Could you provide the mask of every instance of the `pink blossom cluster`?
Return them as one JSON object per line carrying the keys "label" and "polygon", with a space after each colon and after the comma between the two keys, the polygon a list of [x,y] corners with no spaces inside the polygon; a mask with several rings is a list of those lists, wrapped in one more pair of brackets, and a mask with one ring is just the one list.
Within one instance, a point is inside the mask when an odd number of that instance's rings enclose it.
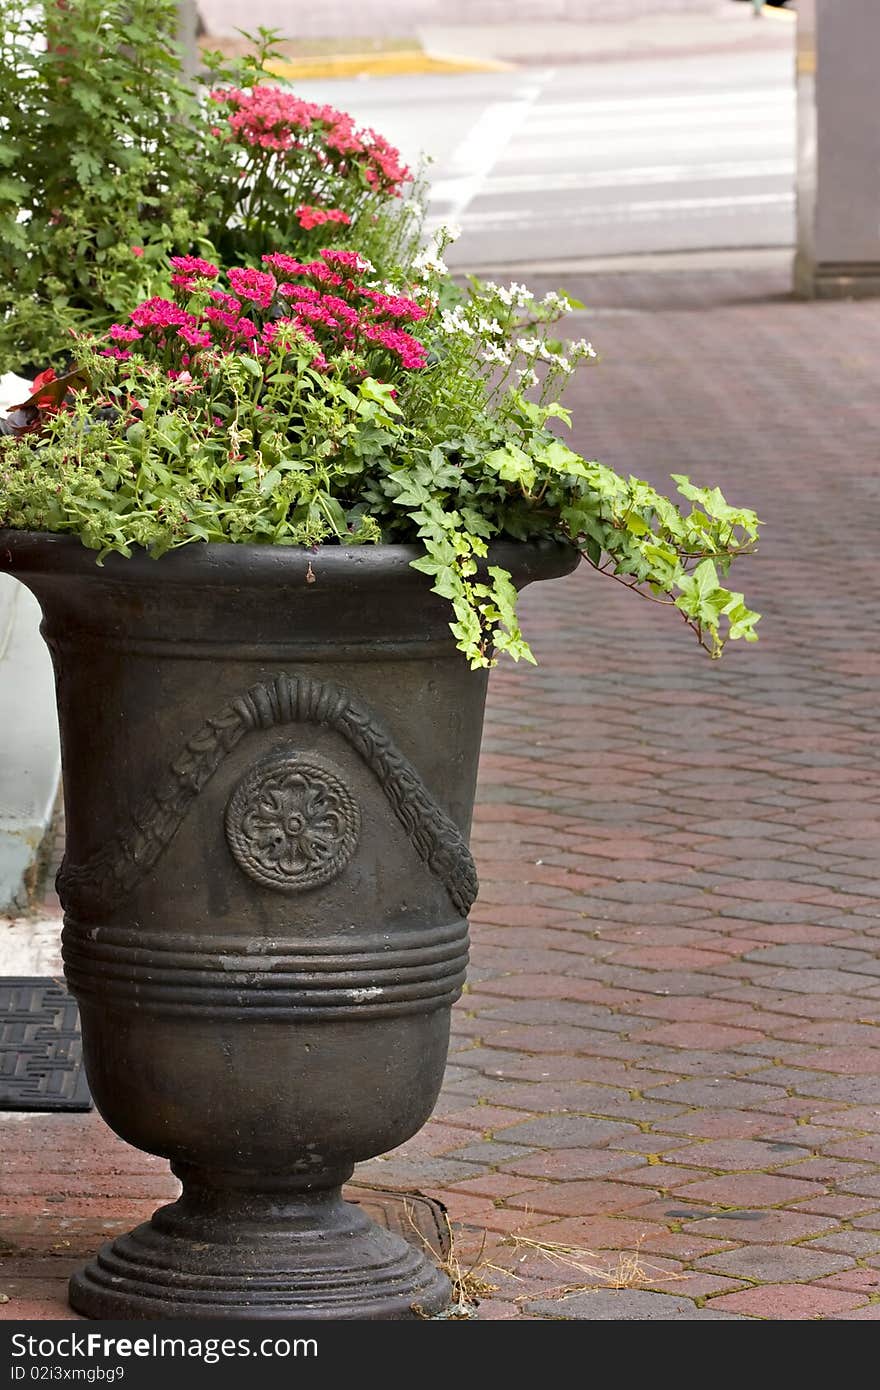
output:
{"label": "pink blossom cluster", "polygon": [[104,354],[123,360],[131,357],[134,343],[138,355],[162,355],[172,378],[178,381],[181,368],[211,372],[211,353],[245,351],[262,358],[268,354],[285,324],[314,345],[313,366],[331,370],[343,354],[371,358],[378,348],[385,355],[370,369],[384,371],[420,369],[427,361],[427,348],[404,327],[427,317],[429,308],[397,292],[390,294],[362,282],[373,269],[357,252],[326,248],[315,261],[302,262],[282,251],[263,256],[264,270],[235,266],[226,273],[229,291],[217,285],[207,289],[205,282],[220,277],[219,268],[193,257],[176,257],[172,262],[177,300],[153,297],[136,306],[128,323],[111,325]]}
{"label": "pink blossom cluster", "polygon": [[341,209],[330,209],[315,205],[302,204],[294,212],[301,228],[306,231],[331,223],[337,223],[343,225],[351,225],[351,217]]}
{"label": "pink blossom cluster", "polygon": [[[399,196],[403,185],[410,177],[410,171],[401,161],[399,152],[382,136],[370,129],[357,127],[351,116],[331,106],[308,102],[278,87],[257,86],[248,91],[233,88],[216,90],[210,94],[217,104],[228,108],[226,137],[241,145],[264,150],[276,155],[294,154],[300,159],[304,151],[310,151],[321,167],[329,166],[343,178],[359,167],[369,188],[385,196]],[[312,227],[328,221],[342,221],[342,217],[330,215],[311,222]],[[298,212],[310,215],[314,210],[304,205]],[[223,127],[213,128],[223,139]]]}
{"label": "pink blossom cluster", "polygon": [[212,281],[219,275],[219,268],[206,260],[190,255],[171,257],[170,262],[174,272],[171,276],[171,284],[176,287],[191,291],[196,288],[197,280]]}

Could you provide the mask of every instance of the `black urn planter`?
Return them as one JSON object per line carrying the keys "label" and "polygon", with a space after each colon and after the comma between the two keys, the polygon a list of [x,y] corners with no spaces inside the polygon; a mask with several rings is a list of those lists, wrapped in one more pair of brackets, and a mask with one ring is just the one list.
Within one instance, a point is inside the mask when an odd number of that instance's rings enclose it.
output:
{"label": "black urn planter", "polygon": [[[0,531],[0,563],[38,597],[55,666],[63,755],[68,850],[59,878],[66,978],[80,1005],[88,1082],[104,1119],[127,1142],[170,1160],[184,1193],[145,1224],[107,1246],[70,1281],[71,1305],[90,1317],[398,1318],[439,1311],[449,1300],[447,1278],[408,1242],[376,1225],[340,1195],[355,1163],[397,1146],[421,1128],[437,1100],[447,1053],[450,1011],[466,976],[468,911],[478,888],[468,841],[486,686],[454,648],[447,606],[409,564],[416,552],[405,546],[300,548],[196,544],[160,558],[111,556],[103,566],[73,537]],[[492,553],[520,586],[570,572],[579,557],[564,547],[509,544]]]}

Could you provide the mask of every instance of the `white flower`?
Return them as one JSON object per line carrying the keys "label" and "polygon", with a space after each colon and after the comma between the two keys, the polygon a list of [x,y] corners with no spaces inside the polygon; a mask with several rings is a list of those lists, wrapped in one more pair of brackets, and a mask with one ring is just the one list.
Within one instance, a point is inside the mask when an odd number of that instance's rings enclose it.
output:
{"label": "white flower", "polygon": [[458,240],[462,233],[462,229],[460,225],[455,223],[445,224],[440,230],[440,234],[447,245],[451,244]]}
{"label": "white flower", "polygon": [[517,370],[517,374],[523,389],[527,389],[538,384],[539,379],[537,373],[531,368],[526,369]]}
{"label": "white flower", "polygon": [[525,286],[512,281],[508,292],[518,307],[524,307],[534,299],[534,294]]}
{"label": "white flower", "polygon": [[483,317],[479,317],[477,325],[479,331],[484,334],[500,335],[503,334],[503,330],[497,319],[488,320]]}
{"label": "white flower", "polygon": [[587,358],[594,359],[598,356],[591,343],[584,339],[581,339],[576,342],[571,343],[569,348],[570,354],[573,359]]}
{"label": "white flower", "polygon": [[456,305],[453,310],[445,309],[441,312],[440,327],[443,332],[451,334],[460,333],[468,337],[474,336],[475,330],[468,320],[461,305]]}
{"label": "white flower", "polygon": [[537,337],[527,338],[524,337],[517,340],[516,345],[518,350],[527,356],[535,356],[540,352],[542,345],[540,341]]}
{"label": "white flower", "polygon": [[432,274],[441,275],[448,275],[448,268],[439,253],[435,245],[431,245],[419,253],[413,260],[413,269],[422,279]]}
{"label": "white flower", "polygon": [[509,366],[511,362],[511,357],[509,353],[499,345],[491,343],[485,346],[481,354],[483,360],[489,363],[499,363],[505,366]]}
{"label": "white flower", "polygon": [[554,291],[549,291],[540,302],[540,307],[549,311],[553,311],[562,314],[571,312],[571,305],[566,297]]}
{"label": "white flower", "polygon": [[386,282],[383,287],[383,293],[390,297],[399,297],[402,295],[402,291],[396,286],[389,282]]}
{"label": "white flower", "polygon": [[513,296],[510,290],[500,286],[493,285],[492,288],[496,296],[505,306],[510,307],[513,302]]}
{"label": "white flower", "polygon": [[552,365],[566,374],[571,374],[573,368],[569,360],[563,356],[553,352],[547,348],[546,344],[541,344],[540,349],[540,355],[543,360]]}

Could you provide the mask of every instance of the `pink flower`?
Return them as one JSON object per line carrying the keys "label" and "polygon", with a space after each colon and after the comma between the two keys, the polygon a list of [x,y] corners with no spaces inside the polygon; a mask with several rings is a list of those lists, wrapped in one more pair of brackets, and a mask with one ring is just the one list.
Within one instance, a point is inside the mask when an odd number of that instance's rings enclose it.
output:
{"label": "pink flower", "polygon": [[304,272],[307,267],[295,258],[284,253],[272,253],[261,256],[263,263],[270,265],[283,272],[290,275],[296,275]]}
{"label": "pink flower", "polygon": [[130,316],[132,322],[139,327],[153,327],[168,328],[195,324],[194,316],[173,302],[160,297],[153,297],[139,304]]}
{"label": "pink flower", "polygon": [[353,326],[358,323],[359,317],[357,312],[344,300],[334,295],[323,295],[320,301],[322,306],[333,314],[335,318],[348,326]]}
{"label": "pink flower", "polygon": [[219,289],[216,288],[210,292],[211,299],[217,304],[222,305],[227,312],[238,315],[241,312],[242,304],[240,300]]}
{"label": "pink flower", "polygon": [[342,209],[324,209],[317,206],[302,205],[296,209],[295,214],[303,230],[310,230],[314,228],[331,222],[350,225],[351,219]]}
{"label": "pink flower", "polygon": [[236,321],[232,329],[233,335],[247,342],[252,341],[258,337],[259,331],[255,323],[250,319],[246,317],[241,317]]}
{"label": "pink flower", "polygon": [[372,300],[375,306],[376,316],[384,316],[405,322],[413,322],[427,317],[428,310],[414,301],[403,296],[389,296],[380,291],[369,289],[362,289],[361,295]]}
{"label": "pink flower", "polygon": [[417,369],[423,367],[427,360],[427,350],[423,344],[404,331],[377,324],[369,324],[362,328],[362,334],[364,338],[381,346],[392,352],[400,358],[402,366],[406,369]]}
{"label": "pink flower", "polygon": [[121,361],[130,359],[132,355],[131,351],[121,349],[114,347],[102,349],[101,355],[117,359]]}
{"label": "pink flower", "polygon": [[361,257],[357,252],[338,250],[327,248],[320,251],[321,258],[330,266],[338,266],[348,270],[353,273],[360,273],[372,269],[370,262],[365,258]]}
{"label": "pink flower", "polygon": [[143,257],[144,253],[144,249],[142,246],[132,245],[130,249],[131,254],[137,258]]}
{"label": "pink flower", "polygon": [[310,285],[284,282],[279,287],[279,293],[284,297],[292,301],[318,300],[322,297],[320,289]]}
{"label": "pink flower", "polygon": [[129,342],[141,339],[143,335],[134,326],[130,326],[118,324],[112,324],[108,331],[108,336],[115,341]]}
{"label": "pink flower", "polygon": [[272,300],[277,284],[275,276],[268,272],[263,272],[248,268],[234,267],[228,271],[228,279],[233,291],[243,299],[251,300],[263,309],[268,308]]}
{"label": "pink flower", "polygon": [[178,329],[178,336],[195,349],[210,346],[211,342],[211,336],[209,331],[199,329],[194,326],[186,325]]}
{"label": "pink flower", "polygon": [[177,271],[186,276],[214,279],[219,275],[219,268],[206,260],[192,256],[186,255],[170,257],[170,264]]}

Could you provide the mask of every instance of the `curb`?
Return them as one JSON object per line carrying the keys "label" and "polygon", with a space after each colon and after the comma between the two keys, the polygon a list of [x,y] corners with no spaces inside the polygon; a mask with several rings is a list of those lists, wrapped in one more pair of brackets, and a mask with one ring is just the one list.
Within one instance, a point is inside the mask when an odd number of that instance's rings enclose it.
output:
{"label": "curb", "polygon": [[267,65],[267,70],[274,75],[289,79],[336,78],[367,76],[402,76],[438,73],[450,74],[508,72],[516,69],[516,63],[487,58],[477,58],[417,50],[407,50],[399,52],[340,54],[311,59],[306,58],[277,61]]}

